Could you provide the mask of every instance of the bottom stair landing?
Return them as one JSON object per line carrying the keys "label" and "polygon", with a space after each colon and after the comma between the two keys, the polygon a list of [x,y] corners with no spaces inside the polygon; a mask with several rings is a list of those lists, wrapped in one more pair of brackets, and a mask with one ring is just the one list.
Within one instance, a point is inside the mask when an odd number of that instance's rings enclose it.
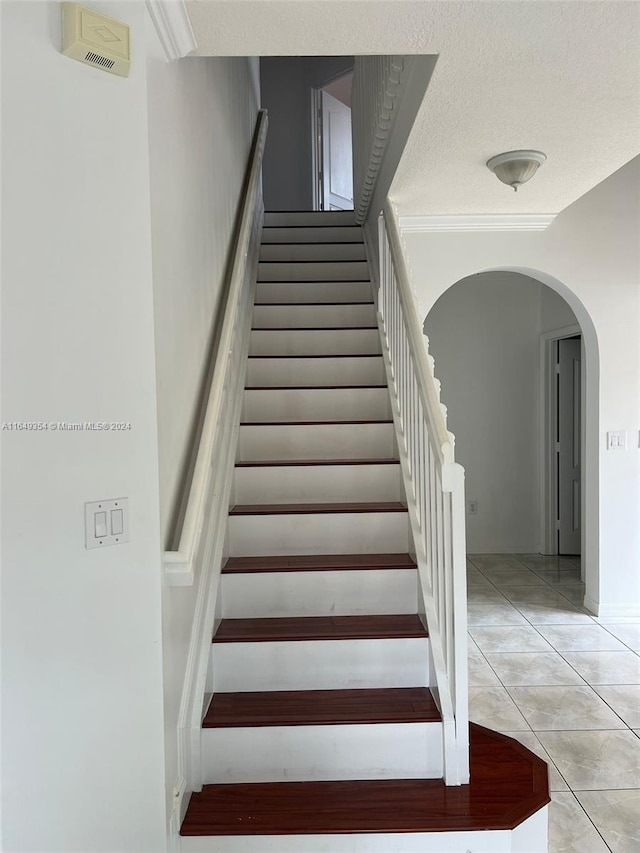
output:
{"label": "bottom stair landing", "polygon": [[181,829],[183,853],[544,853],[539,838],[545,838],[549,795],[546,764],[516,740],[471,723],[470,732],[471,784],[454,788],[434,779],[397,779],[368,781],[255,783],[206,785],[200,793],[193,794]]}

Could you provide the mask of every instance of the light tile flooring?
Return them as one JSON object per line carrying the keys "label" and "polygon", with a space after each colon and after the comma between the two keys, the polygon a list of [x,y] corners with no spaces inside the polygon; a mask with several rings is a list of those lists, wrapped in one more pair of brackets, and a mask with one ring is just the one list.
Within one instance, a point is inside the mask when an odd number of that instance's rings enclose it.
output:
{"label": "light tile flooring", "polygon": [[640,621],[604,622],[589,615],[581,606],[585,589],[580,580],[579,559],[534,555],[468,555],[468,591],[470,719],[514,737],[549,763],[552,802],[550,808],[549,853],[638,853],[640,849]]}

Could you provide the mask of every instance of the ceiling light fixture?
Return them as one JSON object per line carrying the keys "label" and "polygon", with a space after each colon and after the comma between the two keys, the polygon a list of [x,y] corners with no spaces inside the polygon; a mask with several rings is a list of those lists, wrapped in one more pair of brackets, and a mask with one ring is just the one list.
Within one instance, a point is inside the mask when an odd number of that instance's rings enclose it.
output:
{"label": "ceiling light fixture", "polygon": [[539,168],[547,159],[544,153],[534,150],[518,150],[500,154],[488,160],[486,165],[496,176],[502,182],[513,187],[516,192],[518,187],[530,180]]}

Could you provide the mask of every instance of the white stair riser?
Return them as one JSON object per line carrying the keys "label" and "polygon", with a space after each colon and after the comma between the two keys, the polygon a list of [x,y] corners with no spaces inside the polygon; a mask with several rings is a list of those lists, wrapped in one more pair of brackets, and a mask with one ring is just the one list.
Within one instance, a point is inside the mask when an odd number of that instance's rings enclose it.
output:
{"label": "white stair riser", "polygon": [[326,226],[352,226],[356,225],[354,211],[272,211],[264,213],[264,226],[309,226],[313,227]]}
{"label": "white stair riser", "polygon": [[333,280],[346,281],[356,280],[361,281],[369,279],[368,265],[366,261],[324,261],[320,262],[258,262],[258,281],[292,281],[296,282],[313,281],[329,281]]}
{"label": "white stair riser", "polygon": [[378,329],[344,329],[324,330],[302,330],[252,331],[250,338],[250,355],[292,355],[297,356],[322,354],[331,355],[348,354],[376,354],[380,352],[380,342]]}
{"label": "white stair riser", "polygon": [[305,425],[241,426],[239,431],[238,460],[243,461],[319,459],[395,458],[396,446],[393,425],[388,423],[378,424],[319,424]]}
{"label": "white stair riser", "polygon": [[256,358],[249,359],[246,380],[247,386],[269,386],[356,385],[369,385],[384,384],[386,379],[382,357],[342,357],[333,358],[288,358],[284,359]]}
{"label": "white stair riser", "polygon": [[358,226],[326,226],[324,227],[268,227],[263,229],[261,239],[262,244],[283,243],[324,243],[355,242],[362,240],[362,229]]}
{"label": "white stair riser", "polygon": [[235,472],[235,502],[239,504],[319,502],[399,501],[403,499],[400,466],[395,464],[347,465],[279,466],[237,468]]}
{"label": "white stair riser", "polygon": [[274,618],[285,617],[402,614],[416,613],[418,609],[417,572],[411,569],[375,569],[377,570],[319,571],[229,574],[222,574],[222,612],[226,618]]}
{"label": "white stair riser", "polygon": [[332,554],[406,553],[409,549],[408,517],[406,512],[372,512],[368,513],[314,513],[278,515],[230,515],[228,522],[229,556],[260,556],[326,554],[328,542]]}
{"label": "white stair riser", "polygon": [[410,833],[384,833],[324,835],[261,835],[208,837],[206,836],[181,838],[181,853],[517,853],[547,853],[546,837],[534,836],[533,843],[529,847],[516,848],[512,846],[511,832],[505,831]]}
{"label": "white stair riser", "polygon": [[429,687],[428,638],[399,638],[395,639],[300,641],[277,641],[238,643],[213,643],[211,657],[213,691],[218,692],[239,692],[292,690],[381,688],[392,687]]}
{"label": "white stair riser", "polygon": [[333,282],[313,282],[299,283],[295,282],[275,283],[258,283],[255,298],[256,303],[274,303],[337,302],[369,302],[372,297],[371,282]]}
{"label": "white stair riser", "polygon": [[282,782],[383,779],[396,778],[437,778],[442,776],[442,723],[397,723],[243,727],[239,728],[206,728],[202,732],[203,783]]}
{"label": "white stair riser", "polygon": [[254,308],[253,321],[253,328],[312,328],[350,326],[377,326],[375,307],[373,304],[342,304],[340,305],[297,305],[287,306],[275,305],[271,306],[259,305]]}
{"label": "white stair riser", "polygon": [[241,419],[244,423],[277,422],[351,420],[384,420],[392,417],[388,389],[338,389],[245,390],[243,399]]}
{"label": "white stair riser", "polygon": [[290,244],[282,243],[262,244],[260,250],[260,261],[281,261],[285,262],[298,261],[317,261],[366,260],[365,247],[361,240],[353,243],[340,242],[333,244],[324,242],[317,244],[313,243],[303,244],[298,242]]}

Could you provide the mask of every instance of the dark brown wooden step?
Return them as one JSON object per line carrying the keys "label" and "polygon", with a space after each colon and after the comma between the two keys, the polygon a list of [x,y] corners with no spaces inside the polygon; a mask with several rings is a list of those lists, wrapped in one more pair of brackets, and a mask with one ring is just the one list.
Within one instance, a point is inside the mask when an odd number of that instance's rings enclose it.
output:
{"label": "dark brown wooden step", "polygon": [[378,352],[376,353],[355,353],[345,354],[341,353],[333,354],[329,353],[311,354],[249,354],[248,359],[298,358],[311,359],[334,358],[383,358],[382,353]]}
{"label": "dark brown wooden step", "polygon": [[386,833],[511,830],[550,802],[546,763],[513,739],[471,723],[470,730],[471,782],[462,786],[445,786],[441,780],[397,780],[231,784],[205,785],[201,792],[192,795],[181,831],[182,836]]}
{"label": "dark brown wooden step", "polygon": [[379,384],[343,385],[296,385],[274,386],[245,386],[245,390],[252,391],[280,391],[303,390],[352,390],[387,389],[388,385],[384,382]]}
{"label": "dark brown wooden step", "polygon": [[393,419],[379,419],[357,420],[350,419],[344,420],[332,419],[334,420],[293,421],[241,421],[240,426],[281,426],[296,425],[300,426],[317,425],[346,424],[393,424]]}
{"label": "dark brown wooden step", "polygon": [[351,724],[440,722],[441,718],[435,703],[427,687],[404,688],[311,690],[268,692],[215,693],[202,724],[204,728],[231,727],[288,726]]}
{"label": "dark brown wooden step", "polygon": [[390,458],[389,459],[369,458],[367,459],[334,459],[290,460],[248,461],[236,462],[235,467],[241,468],[254,467],[284,467],[307,466],[372,465],[400,465],[399,460]]}
{"label": "dark brown wooden step", "polygon": [[401,615],[377,615],[355,616],[222,619],[213,639],[213,643],[228,642],[252,642],[322,640],[379,639],[426,638],[428,634],[417,614],[403,614]]}
{"label": "dark brown wooden step", "polygon": [[317,327],[303,326],[301,327],[297,326],[267,327],[251,327],[251,331],[270,332],[297,331],[332,331],[339,330],[343,331],[360,330],[377,330],[379,327],[371,325],[365,326],[341,325],[343,326],[321,326]]}
{"label": "dark brown wooden step", "polygon": [[[338,243],[327,243],[320,241],[307,241],[303,242],[281,241],[276,244],[270,243],[263,244],[268,246],[275,245],[302,246],[315,246],[320,245],[324,246],[331,245],[364,245],[364,240],[354,240],[352,241],[341,241]],[[264,226],[265,228],[274,227],[295,227],[293,226]],[[309,228],[318,227],[316,226],[302,226]],[[357,227],[355,226],[343,226],[346,227]],[[331,226],[334,227],[341,227],[339,226]]]}
{"label": "dark brown wooden step", "polygon": [[249,504],[234,505],[229,511],[229,515],[235,516],[248,515],[282,515],[355,513],[407,512],[407,506],[400,502],[358,502],[330,503]]}
{"label": "dark brown wooden step", "polygon": [[383,569],[415,570],[418,566],[409,554],[392,553],[388,554],[360,554],[277,556],[230,557],[222,569],[223,574],[275,572],[318,571]]}
{"label": "dark brown wooden step", "polygon": [[324,308],[330,306],[334,308],[341,308],[346,305],[375,305],[373,299],[368,299],[358,302],[255,302],[253,303],[256,308],[272,308],[276,306],[282,308],[301,307],[306,308],[320,305]]}

